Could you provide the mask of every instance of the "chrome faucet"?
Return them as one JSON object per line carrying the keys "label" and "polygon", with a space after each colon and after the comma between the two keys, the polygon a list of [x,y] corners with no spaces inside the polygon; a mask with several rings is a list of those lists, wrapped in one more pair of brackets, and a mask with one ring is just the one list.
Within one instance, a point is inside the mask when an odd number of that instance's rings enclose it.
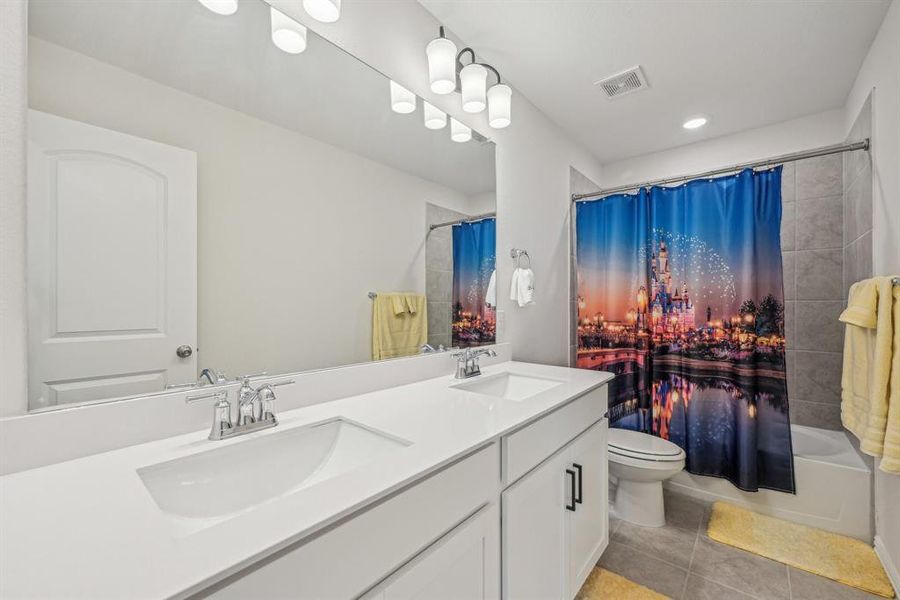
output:
{"label": "chrome faucet", "polygon": [[276,399],[274,387],[294,383],[293,379],[272,384],[265,384],[255,388],[251,385],[249,377],[242,377],[239,391],[237,407],[238,413],[236,424],[232,420],[232,406],[228,399],[226,391],[213,394],[217,399],[214,409],[213,423],[209,437],[210,440],[221,440],[277,426],[278,422],[274,412],[274,403]]}
{"label": "chrome faucet", "polygon": [[214,385],[227,383],[226,374],[215,369],[205,368],[201,372],[198,381],[200,385],[205,377],[210,385]]}
{"label": "chrome faucet", "polygon": [[452,356],[457,358],[457,368],[455,376],[456,379],[464,379],[474,377],[481,374],[480,366],[478,360],[480,356],[485,355],[492,357],[498,356],[495,351],[491,349],[472,350],[467,347],[464,351],[455,353]]}

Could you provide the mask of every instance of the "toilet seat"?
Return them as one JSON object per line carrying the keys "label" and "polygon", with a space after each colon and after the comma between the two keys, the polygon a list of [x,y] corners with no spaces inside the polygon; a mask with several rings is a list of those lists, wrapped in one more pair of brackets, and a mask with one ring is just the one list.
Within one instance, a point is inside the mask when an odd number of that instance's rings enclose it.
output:
{"label": "toilet seat", "polygon": [[615,428],[609,428],[608,449],[611,461],[619,457],[626,462],[636,461],[659,462],[677,462],[685,460],[685,453],[679,446],[667,440],[641,432]]}

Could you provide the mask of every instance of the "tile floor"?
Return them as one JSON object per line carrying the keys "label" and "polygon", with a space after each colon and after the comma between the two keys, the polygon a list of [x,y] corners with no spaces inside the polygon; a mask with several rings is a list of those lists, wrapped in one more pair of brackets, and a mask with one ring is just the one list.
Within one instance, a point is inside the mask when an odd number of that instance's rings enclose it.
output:
{"label": "tile floor", "polygon": [[711,540],[705,534],[711,505],[682,495],[666,492],[667,525],[661,528],[644,528],[610,517],[611,538],[609,546],[598,565],[676,600],[746,600],[751,598],[782,600],[863,600],[880,598],[862,591]]}

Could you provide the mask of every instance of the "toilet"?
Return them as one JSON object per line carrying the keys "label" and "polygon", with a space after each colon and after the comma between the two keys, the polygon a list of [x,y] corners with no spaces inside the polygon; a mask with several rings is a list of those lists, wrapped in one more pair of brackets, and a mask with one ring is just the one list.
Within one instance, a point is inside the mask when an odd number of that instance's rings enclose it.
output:
{"label": "toilet", "polygon": [[680,472],[685,464],[685,453],[679,446],[669,441],[646,433],[610,427],[608,442],[609,473],[616,478],[618,483],[612,510],[615,517],[641,526],[660,527],[665,524],[665,518],[662,482]]}

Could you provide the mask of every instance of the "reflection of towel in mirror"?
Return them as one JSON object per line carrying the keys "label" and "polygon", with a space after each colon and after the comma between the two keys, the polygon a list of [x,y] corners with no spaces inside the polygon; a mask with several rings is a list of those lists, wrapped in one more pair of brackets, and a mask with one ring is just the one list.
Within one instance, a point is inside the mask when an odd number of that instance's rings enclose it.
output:
{"label": "reflection of towel in mirror", "polygon": [[513,273],[511,284],[510,299],[518,303],[519,308],[534,304],[534,272],[530,269],[517,268]]}
{"label": "reflection of towel in mirror", "polygon": [[420,294],[406,293],[378,293],[373,302],[372,339],[372,354],[373,360],[415,355],[419,353],[419,348],[427,342],[427,322],[426,297]]}
{"label": "reflection of towel in mirror", "polygon": [[497,307],[496,280],[496,269],[491,274],[487,288],[485,296],[485,304],[491,307]]}

